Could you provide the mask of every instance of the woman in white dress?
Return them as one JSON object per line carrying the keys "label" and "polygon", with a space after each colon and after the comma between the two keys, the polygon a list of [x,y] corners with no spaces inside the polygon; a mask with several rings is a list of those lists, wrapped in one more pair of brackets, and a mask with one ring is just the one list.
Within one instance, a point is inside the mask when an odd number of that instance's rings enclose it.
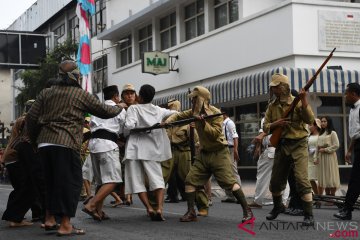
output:
{"label": "woman in white dress", "polygon": [[325,188],[326,195],[330,195],[335,196],[335,191],[340,187],[340,183],[338,162],[337,158],[336,151],[339,147],[339,142],[337,134],[334,129],[332,121],[329,117],[321,117],[321,125],[322,129],[318,141],[318,157],[319,165],[318,172],[319,192],[320,196]]}
{"label": "woman in white dress", "polygon": [[318,177],[318,163],[317,158],[318,154],[317,152],[319,133],[321,129],[321,120],[317,118],[316,118],[313,124],[309,126],[310,134],[308,142],[309,157],[308,158],[308,175],[314,194],[318,194],[318,189],[316,181],[317,181]]}

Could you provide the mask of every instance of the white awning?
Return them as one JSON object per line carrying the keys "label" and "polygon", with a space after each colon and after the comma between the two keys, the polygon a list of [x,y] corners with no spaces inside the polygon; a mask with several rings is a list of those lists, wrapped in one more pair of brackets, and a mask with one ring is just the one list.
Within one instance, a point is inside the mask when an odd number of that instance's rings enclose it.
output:
{"label": "white awning", "polygon": [[[280,68],[273,69],[239,78],[204,86],[208,88],[211,94],[211,104],[219,104],[223,103],[265,94],[269,93],[269,85],[271,77],[274,73],[281,73],[288,76],[289,78],[292,89],[299,90],[306,85],[306,83],[315,73],[317,69],[299,68],[294,68],[278,67]],[[309,92],[318,93],[337,93],[344,94],[347,83],[354,82],[359,83],[360,71],[340,70],[324,69],[319,75],[312,86],[310,87]],[[190,109],[190,101],[187,97],[187,91],[183,91],[175,94],[160,98],[156,98],[153,102],[156,105],[167,102],[167,99],[174,98],[180,101],[183,109]]]}

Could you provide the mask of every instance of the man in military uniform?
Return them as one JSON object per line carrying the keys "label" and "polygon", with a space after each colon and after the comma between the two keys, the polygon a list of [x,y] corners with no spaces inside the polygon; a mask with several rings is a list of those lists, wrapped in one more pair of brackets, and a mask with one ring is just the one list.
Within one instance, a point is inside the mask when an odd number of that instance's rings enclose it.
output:
{"label": "man in military uniform", "polygon": [[205,119],[204,116],[216,114],[220,113],[220,110],[209,104],[210,96],[210,92],[205,88],[197,85],[189,95],[192,100],[192,109],[172,115],[165,121],[168,123],[178,120],[195,117],[198,121],[194,122],[200,141],[200,152],[199,156],[191,167],[185,181],[185,187],[188,209],[184,216],[180,218],[180,221],[185,222],[197,221],[197,218],[194,207],[196,194],[196,188],[203,187],[213,173],[219,184],[222,188],[231,190],[236,198],[242,206],[243,210],[243,217],[242,221],[250,220],[253,216],[251,210],[248,206],[244,195],[232,172],[230,162],[230,153],[228,148],[228,144],[222,131],[222,127],[223,117],[221,116]]}
{"label": "man in military uniform", "polygon": [[[172,153],[172,159],[169,160],[162,163],[163,174],[165,182],[168,182],[173,173],[176,175],[176,183],[181,193],[181,195],[185,195],[185,187],[184,183],[186,177],[189,172],[191,166],[190,133],[190,125],[185,125],[183,126],[178,126],[170,128],[167,131],[171,143]],[[196,204],[199,211],[198,214],[200,216],[208,216],[208,198],[205,193],[203,188],[196,191]],[[168,103],[168,108],[172,110],[181,111],[181,103],[175,99],[171,99]],[[195,142],[197,146],[199,141],[198,134],[194,130],[194,139],[191,140]]]}
{"label": "man in military uniform", "polygon": [[284,111],[287,111],[294,99],[290,92],[290,87],[288,77],[281,74],[273,74],[270,86],[270,91],[276,97],[269,105],[265,114],[264,127],[264,132],[267,134],[272,133],[273,129],[279,128],[283,129],[279,144],[276,148],[273,167],[270,184],[270,190],[273,197],[274,207],[267,217],[267,220],[275,220],[280,213],[284,212],[285,208],[282,202],[282,192],[285,188],[290,168],[292,161],[294,164],[294,172],[298,191],[303,203],[304,211],[304,217],[303,226],[314,226],[314,221],[312,211],[312,201],[311,186],[308,177],[308,145],[307,140],[308,134],[306,124],[312,124],[314,121],[314,115],[310,106],[307,101],[305,89],[302,89],[299,94],[300,101],[288,118],[283,118]]}

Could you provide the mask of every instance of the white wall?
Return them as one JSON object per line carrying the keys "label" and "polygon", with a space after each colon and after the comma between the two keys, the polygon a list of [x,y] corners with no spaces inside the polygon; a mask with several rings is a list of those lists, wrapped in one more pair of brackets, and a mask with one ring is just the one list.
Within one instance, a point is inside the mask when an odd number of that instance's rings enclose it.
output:
{"label": "white wall", "polygon": [[0,72],[0,120],[5,123],[5,127],[9,127],[9,125],[12,119],[12,107],[11,109],[12,103],[12,94],[13,90],[11,86],[12,85],[11,72],[12,71],[8,70],[1,69]]}
{"label": "white wall", "polygon": [[245,17],[246,17],[259,12],[263,10],[285,1],[287,0],[241,0],[239,1],[240,7],[242,4],[242,16]]}
{"label": "white wall", "polygon": [[[155,76],[141,73],[140,60],[122,68],[116,69],[115,58],[115,48],[110,52],[109,61],[109,84],[117,84],[122,85],[129,82],[134,83],[137,88],[146,83],[154,85],[160,95],[175,92],[197,84],[207,84],[234,78],[277,67],[295,67],[318,68],[329,52],[318,51],[318,9],[325,10],[330,9],[340,11],[344,10],[351,11],[360,11],[360,4],[338,3],[322,1],[318,2],[297,0],[284,2],[275,0],[266,2],[281,2],[277,5],[247,17],[237,22],[213,31],[169,49],[170,55],[178,55],[179,59],[176,65],[180,70],[179,74],[174,72],[168,74]],[[329,65],[342,65],[344,69],[353,70],[358,68],[359,53],[336,52]],[[255,5],[260,4],[259,0],[254,0]]]}

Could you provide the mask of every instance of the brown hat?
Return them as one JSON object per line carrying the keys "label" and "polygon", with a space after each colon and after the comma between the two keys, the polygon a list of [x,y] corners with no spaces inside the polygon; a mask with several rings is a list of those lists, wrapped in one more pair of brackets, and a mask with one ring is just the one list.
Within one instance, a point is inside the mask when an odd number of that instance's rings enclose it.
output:
{"label": "brown hat", "polygon": [[274,87],[279,85],[280,83],[284,83],[288,85],[290,85],[289,82],[289,80],[287,76],[279,73],[275,73],[277,74],[272,75],[272,79],[269,85],[270,87]]}
{"label": "brown hat", "polygon": [[202,97],[206,100],[210,100],[210,93],[208,89],[204,87],[200,86],[196,86],[193,90],[188,96],[190,98],[192,98],[198,96]]}
{"label": "brown hat", "polygon": [[123,87],[122,92],[127,91],[131,91],[136,92],[134,86],[131,84],[125,84]]}

